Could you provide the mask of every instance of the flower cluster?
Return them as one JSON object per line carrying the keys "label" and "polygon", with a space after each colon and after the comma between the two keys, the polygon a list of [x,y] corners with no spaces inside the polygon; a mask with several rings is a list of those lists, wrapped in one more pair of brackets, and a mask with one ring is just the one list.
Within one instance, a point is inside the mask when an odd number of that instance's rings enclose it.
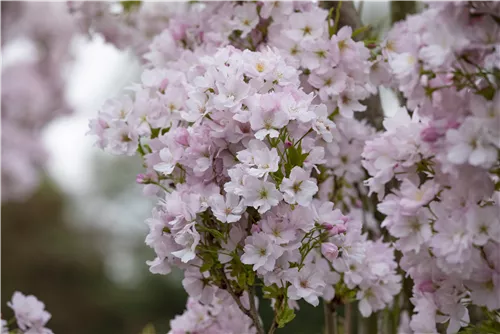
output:
{"label": "flower cluster", "polygon": [[49,329],[45,327],[51,316],[45,309],[44,303],[38,300],[35,296],[31,295],[26,296],[20,292],[16,291],[12,297],[12,300],[6,304],[14,311],[18,329],[11,331],[7,328],[7,321],[2,319],[1,333],[38,334],[52,334],[53,332]]}
{"label": "flower cluster", "polygon": [[[218,295],[212,303],[204,304],[191,298],[188,299],[185,312],[181,315],[174,318],[170,323],[171,330],[168,334],[200,333],[215,334],[255,334],[256,332],[251,320],[243,314],[229,294],[226,297]],[[246,302],[248,305],[248,297]],[[241,303],[245,303],[244,299]]]}
{"label": "flower cluster", "polygon": [[[223,326],[216,321],[219,303],[236,303],[241,311],[252,319],[252,330],[262,333],[254,301],[254,283],[261,280],[265,297],[272,299],[276,315],[273,326],[282,326],[293,319],[298,299],[318,306],[320,298],[330,302],[334,297],[347,301],[359,298],[361,312],[366,316],[387,306],[400,289],[393,249],[381,240],[371,241],[362,230],[360,196],[366,197],[360,183],[364,177],[360,156],[365,141],[375,133],[367,124],[353,119],[353,113],[366,109],[359,103],[371,93],[369,52],[362,44],[352,41],[350,28],[343,28],[335,35],[328,13],[314,4],[270,3],[220,4],[202,4],[200,12],[222,7],[208,20],[187,22],[182,31],[174,29],[175,20],[170,20],[169,27],[154,38],[146,57],[151,65],[143,73],[140,84],[132,86],[133,95],[108,102],[90,125],[90,133],[98,136],[97,145],[113,154],[142,155],[146,172],[137,176],[137,182],[145,185],[144,193],[162,198],[147,223],[151,229],[145,241],[156,252],[156,258],[148,263],[152,273],[169,274],[173,265],[184,270],[183,284],[191,299],[186,313],[175,320],[181,330],[187,331],[183,324],[196,314],[206,312],[212,315],[198,326]],[[299,55],[287,51],[291,44],[279,44],[279,31],[304,52]],[[246,306],[239,300],[248,293]]]}
{"label": "flower cluster", "polygon": [[472,304],[485,307],[491,311],[500,309],[500,263],[497,258],[500,251],[500,198],[498,190],[500,135],[500,96],[497,92],[499,79],[497,55],[500,44],[499,25],[494,21],[500,7],[492,3],[480,13],[473,3],[435,3],[422,13],[397,24],[389,34],[382,51],[393,74],[393,82],[403,94],[412,117],[406,108],[401,108],[394,117],[384,121],[385,131],[366,143],[363,154],[363,164],[371,176],[366,182],[371,191],[379,195],[378,210],[387,216],[382,224],[395,240],[395,246],[404,254],[399,265],[413,280],[413,296],[411,300],[416,308],[409,327],[416,333],[438,333],[436,323],[446,323],[448,333],[456,333],[470,321],[467,305]]}
{"label": "flower cluster", "polygon": [[[17,41],[24,39],[29,41],[31,47],[30,54],[33,59],[15,62],[5,66],[2,71],[2,200],[19,200],[29,195],[39,183],[39,171],[45,160],[45,150],[41,144],[40,133],[43,126],[56,117],[69,113],[64,96],[64,81],[61,71],[63,66],[70,58],[68,51],[70,41],[74,32],[74,23],[66,11],[65,5],[56,3],[13,3],[2,5],[2,20],[7,22],[2,25],[2,47],[6,50]],[[53,17],[58,17],[57,24],[54,24]]]}

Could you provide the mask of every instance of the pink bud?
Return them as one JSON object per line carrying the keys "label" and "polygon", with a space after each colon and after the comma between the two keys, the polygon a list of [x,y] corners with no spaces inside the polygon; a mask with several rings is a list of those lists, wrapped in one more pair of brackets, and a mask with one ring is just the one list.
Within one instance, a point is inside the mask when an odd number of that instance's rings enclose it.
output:
{"label": "pink bud", "polygon": [[261,229],[257,224],[253,224],[255,225],[252,225],[251,230],[252,235],[253,233],[257,233],[261,231]]}
{"label": "pink bud", "polygon": [[432,281],[433,280],[426,280],[418,284],[418,290],[421,292],[429,292],[433,293],[436,290]]}
{"label": "pink bud", "polygon": [[175,141],[179,144],[185,146],[189,146],[189,140],[188,142],[189,137],[189,133],[186,128],[179,127],[181,128],[177,128],[174,137]]}
{"label": "pink bud", "polygon": [[138,174],[136,177],[136,183],[141,184],[145,183],[146,177],[146,175],[144,174]]}
{"label": "pink bud", "polygon": [[447,129],[456,129],[460,126],[460,122],[459,124],[458,122],[454,120],[450,120],[446,125]]}
{"label": "pink bud", "polygon": [[162,92],[164,92],[169,83],[168,78],[164,78],[160,84],[159,90]]}
{"label": "pink bud", "polygon": [[330,235],[336,235],[345,233],[347,230],[346,226],[343,224],[337,224],[339,225],[334,225],[332,229],[330,231]]}
{"label": "pink bud", "polygon": [[323,255],[327,260],[332,261],[336,259],[338,255],[338,248],[335,244],[331,243],[322,243],[321,247],[321,251]]}
{"label": "pink bud", "polygon": [[440,135],[435,127],[431,126],[422,130],[420,134],[423,141],[431,143],[436,141],[440,136]]}
{"label": "pink bud", "polygon": [[289,148],[292,147],[292,143],[290,141],[286,141],[285,144],[285,148]]}
{"label": "pink bud", "polygon": [[333,227],[333,225],[329,223],[324,223],[322,224],[323,228],[325,228],[327,230],[331,230]]}
{"label": "pink bud", "polygon": [[350,219],[348,216],[343,216],[340,218],[344,223],[344,224],[348,222]]}

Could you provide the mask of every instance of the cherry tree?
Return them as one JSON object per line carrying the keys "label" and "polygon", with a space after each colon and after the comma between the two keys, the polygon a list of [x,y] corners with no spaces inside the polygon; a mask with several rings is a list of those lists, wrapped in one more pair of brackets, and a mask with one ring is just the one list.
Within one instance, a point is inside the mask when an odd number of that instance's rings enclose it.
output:
{"label": "cherry tree", "polygon": [[[423,11],[395,24],[381,40],[371,38],[370,27],[361,26],[352,3],[270,2],[98,3],[71,3],[70,9],[82,30],[100,34],[121,49],[131,49],[145,62],[140,81],[129,85],[127,94],[107,101],[90,124],[89,134],[97,137],[96,146],[114,155],[141,156],[144,164],[135,181],[158,203],[145,223],[150,227],[145,241],[155,254],[147,264],[152,274],[168,275],[175,266],[184,273],[182,284],[189,296],[185,312],[170,321],[171,333],[273,333],[284,326],[293,332],[293,320],[302,300],[314,306],[324,305],[325,333],[352,333],[352,304],[363,317],[373,318],[369,333],[457,333],[462,330],[477,332],[498,329],[500,304],[500,95],[496,93],[500,77],[500,6],[495,3],[449,2],[428,4]],[[380,85],[399,93],[402,105],[392,117],[381,118],[376,101]],[[271,304],[275,317],[265,324],[258,313],[262,303]],[[345,315],[339,325],[338,309]]]}

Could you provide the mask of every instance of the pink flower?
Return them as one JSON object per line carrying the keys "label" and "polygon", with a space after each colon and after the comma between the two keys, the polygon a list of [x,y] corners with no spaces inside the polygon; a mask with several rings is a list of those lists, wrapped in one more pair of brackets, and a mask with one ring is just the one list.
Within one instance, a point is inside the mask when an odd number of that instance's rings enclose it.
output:
{"label": "pink flower", "polygon": [[16,291],[13,295],[11,301],[6,304],[14,311],[19,328],[25,332],[34,333],[53,333],[49,329],[45,328],[46,323],[50,320],[51,316],[45,309],[44,303],[38,300],[35,296],[31,295],[26,296],[20,292]]}
{"label": "pink flower", "polygon": [[262,267],[266,271],[271,271],[274,269],[276,261],[283,253],[283,248],[274,243],[266,233],[262,233],[253,234],[245,239],[244,253],[241,257],[241,263],[253,265],[253,270],[255,271]]}
{"label": "pink flower", "polygon": [[337,258],[338,254],[338,248],[335,244],[331,243],[322,243],[321,246],[321,251],[324,257],[330,261],[332,261]]}
{"label": "pink flower", "polygon": [[290,173],[290,178],[284,178],[280,186],[280,190],[283,194],[283,197],[286,202],[290,204],[294,204],[296,203],[302,206],[307,206],[311,203],[313,196],[318,192],[318,188],[315,182],[311,180],[310,175],[303,169],[299,167],[294,167]]}

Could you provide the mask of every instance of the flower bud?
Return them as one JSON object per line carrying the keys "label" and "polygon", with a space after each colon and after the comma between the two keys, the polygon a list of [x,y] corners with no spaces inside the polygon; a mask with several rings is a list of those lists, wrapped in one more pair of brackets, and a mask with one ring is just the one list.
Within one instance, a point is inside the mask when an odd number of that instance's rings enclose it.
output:
{"label": "flower bud", "polygon": [[167,78],[165,78],[165,80],[164,78],[160,84],[159,90],[164,93],[166,88],[167,87],[169,82]]}
{"label": "flower bud", "polygon": [[140,184],[144,184],[146,182],[147,178],[145,174],[144,174],[141,173],[136,176],[136,183]]}
{"label": "flower bud", "polygon": [[189,132],[184,128],[177,128],[174,135],[174,139],[179,145],[188,146],[189,144],[189,140],[188,142],[189,136]]}
{"label": "flower bud", "polygon": [[261,232],[261,228],[256,224],[253,224],[251,228],[251,232],[252,234],[255,233]]}
{"label": "flower bud", "polygon": [[334,225],[329,223],[324,223],[323,222],[322,227],[329,231],[330,230],[332,229]]}
{"label": "flower bud", "polygon": [[429,126],[421,131],[420,135],[423,141],[431,143],[436,141],[440,136],[440,135],[435,127],[431,126]]}
{"label": "flower bud", "polygon": [[338,248],[335,244],[331,243],[322,243],[321,247],[321,251],[323,255],[327,260],[332,261],[336,259],[338,255]]}
{"label": "flower bud", "polygon": [[336,235],[345,233],[347,230],[346,226],[343,224],[337,224],[339,225],[334,225],[330,231],[330,235]]}
{"label": "flower bud", "polygon": [[433,292],[436,290],[432,281],[433,280],[426,280],[418,284],[418,290],[421,292]]}

